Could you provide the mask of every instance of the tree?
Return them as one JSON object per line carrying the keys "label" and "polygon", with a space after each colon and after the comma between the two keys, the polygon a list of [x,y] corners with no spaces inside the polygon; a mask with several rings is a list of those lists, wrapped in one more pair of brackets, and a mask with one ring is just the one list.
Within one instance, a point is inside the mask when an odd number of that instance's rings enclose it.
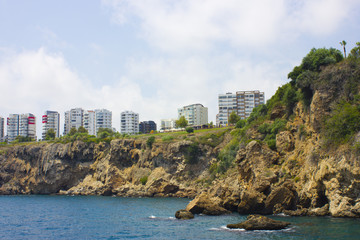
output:
{"label": "tree", "polygon": [[357,42],[356,44],[357,46],[355,47],[350,51],[349,58],[354,59],[360,59],[360,42]]}
{"label": "tree", "polygon": [[234,124],[236,124],[240,119],[240,118],[235,112],[234,110],[233,113],[232,111],[229,117],[229,123]]}
{"label": "tree", "polygon": [[99,138],[103,139],[108,137],[112,137],[114,134],[113,130],[108,128],[99,128],[97,134],[98,138]]}
{"label": "tree", "polygon": [[184,116],[181,116],[177,121],[176,119],[176,123],[175,121],[177,127],[181,128],[185,128],[188,124],[188,122]]}
{"label": "tree", "polygon": [[55,137],[56,133],[55,133],[54,129],[50,128],[51,129],[47,129],[49,130],[47,131],[45,136],[45,140],[50,140],[55,139]]}
{"label": "tree", "polygon": [[77,129],[74,127],[73,126],[70,130],[69,134],[68,135],[72,136],[76,134],[77,133]]}
{"label": "tree", "polygon": [[153,144],[155,141],[155,136],[151,136],[147,139],[146,144],[151,150]]}
{"label": "tree", "polygon": [[77,133],[88,133],[88,131],[82,126],[80,126],[77,131],[79,132]]}
{"label": "tree", "polygon": [[346,57],[346,44],[347,44],[345,40],[344,40],[340,42],[340,45],[343,46],[344,56],[345,59]]}

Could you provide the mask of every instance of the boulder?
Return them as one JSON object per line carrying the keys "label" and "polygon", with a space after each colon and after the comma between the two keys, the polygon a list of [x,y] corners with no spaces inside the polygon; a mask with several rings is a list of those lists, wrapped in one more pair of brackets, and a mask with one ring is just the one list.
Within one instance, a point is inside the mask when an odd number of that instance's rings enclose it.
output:
{"label": "boulder", "polygon": [[238,212],[241,214],[246,214],[255,213],[259,214],[260,213],[264,213],[264,209],[265,205],[264,201],[265,195],[261,193],[251,190],[247,190],[241,193],[241,201],[239,205],[238,206]]}
{"label": "boulder", "polygon": [[282,152],[289,152],[293,150],[295,145],[294,138],[291,132],[289,131],[285,131],[278,133],[276,136],[276,145],[277,151]]}
{"label": "boulder", "polygon": [[175,214],[175,217],[178,219],[188,220],[189,219],[193,219],[194,217],[194,216],[191,212],[184,209],[180,209],[182,210],[178,210]]}
{"label": "boulder", "polygon": [[260,215],[249,215],[246,221],[235,224],[228,224],[227,227],[232,229],[235,228],[239,228],[247,230],[278,230],[286,228],[291,223],[282,221],[270,219],[270,218]]}
{"label": "boulder", "polygon": [[189,211],[194,214],[198,214],[202,213],[208,215],[220,215],[230,213],[229,211],[219,205],[219,200],[214,198],[210,198],[206,193],[202,193],[188,204],[186,208],[187,211]]}
{"label": "boulder", "polygon": [[296,192],[291,184],[284,184],[280,186],[271,191],[265,202],[265,208],[271,212],[274,211],[274,206],[277,205],[277,209],[282,208],[285,210],[292,210],[296,209],[296,204],[298,197]]}

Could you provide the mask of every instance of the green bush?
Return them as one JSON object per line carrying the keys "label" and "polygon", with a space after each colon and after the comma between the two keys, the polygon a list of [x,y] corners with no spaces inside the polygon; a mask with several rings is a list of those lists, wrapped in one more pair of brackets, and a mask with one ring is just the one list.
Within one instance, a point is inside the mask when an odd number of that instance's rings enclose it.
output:
{"label": "green bush", "polygon": [[147,139],[146,143],[147,147],[151,149],[153,144],[155,141],[155,136],[151,136]]}
{"label": "green bush", "polygon": [[186,127],[186,129],[185,129],[187,133],[193,133],[194,131],[195,130],[191,127]]}
{"label": "green bush", "polygon": [[275,151],[276,149],[276,139],[270,139],[266,141],[267,144],[269,148]]}
{"label": "green bush", "polygon": [[202,153],[202,152],[198,144],[199,143],[192,143],[192,144],[186,147],[185,150],[184,155],[186,163],[192,164],[196,164],[198,162],[198,158]]}
{"label": "green bush", "polygon": [[144,176],[140,178],[140,181],[142,185],[146,185],[146,184],[148,180],[148,176]]}
{"label": "green bush", "polygon": [[356,132],[360,131],[360,111],[358,107],[351,104],[347,102],[340,102],[336,107],[329,118],[325,122],[324,134],[327,143],[341,143],[349,140],[351,136],[353,136]]}
{"label": "green bush", "polygon": [[237,139],[233,139],[226,147],[221,150],[217,158],[219,160],[217,169],[218,173],[225,173],[233,163],[234,159],[235,160],[237,152],[239,148],[239,142]]}
{"label": "green bush", "polygon": [[241,119],[238,121],[237,122],[235,126],[235,128],[241,128],[245,127],[246,123],[246,120]]}

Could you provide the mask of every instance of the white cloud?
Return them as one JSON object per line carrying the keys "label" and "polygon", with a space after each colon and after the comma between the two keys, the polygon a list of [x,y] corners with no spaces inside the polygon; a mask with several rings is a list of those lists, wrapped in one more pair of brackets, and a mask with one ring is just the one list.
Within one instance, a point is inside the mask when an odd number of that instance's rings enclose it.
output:
{"label": "white cloud", "polygon": [[302,34],[319,35],[327,35],[339,28],[344,20],[359,3],[359,1],[353,0],[306,0],[302,1],[294,0],[275,0],[271,1],[265,0],[228,0],[220,1],[216,0],[198,1],[187,0],[177,1],[156,0],[152,1],[144,0],[135,1],[131,0],[103,0],[103,5],[113,9],[113,18],[118,19],[117,23],[124,24],[134,20],[134,15],[140,22],[142,30],[141,35],[152,45],[169,52],[177,52],[199,50],[208,50],[218,42],[229,43],[234,46],[243,48],[261,46],[268,46],[284,39]]}

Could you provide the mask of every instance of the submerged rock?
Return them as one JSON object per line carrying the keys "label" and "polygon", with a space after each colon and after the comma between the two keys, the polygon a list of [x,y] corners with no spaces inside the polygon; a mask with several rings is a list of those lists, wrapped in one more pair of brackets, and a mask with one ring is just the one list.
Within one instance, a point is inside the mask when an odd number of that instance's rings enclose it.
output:
{"label": "submerged rock", "polygon": [[247,230],[278,230],[286,228],[291,223],[282,221],[270,219],[270,218],[260,215],[249,215],[246,221],[240,223],[234,224],[228,224],[227,227],[232,229],[235,228],[239,228]]}
{"label": "submerged rock", "polygon": [[178,219],[188,220],[189,219],[193,219],[194,217],[194,216],[191,212],[184,209],[180,209],[182,210],[178,210],[175,214],[175,217]]}

